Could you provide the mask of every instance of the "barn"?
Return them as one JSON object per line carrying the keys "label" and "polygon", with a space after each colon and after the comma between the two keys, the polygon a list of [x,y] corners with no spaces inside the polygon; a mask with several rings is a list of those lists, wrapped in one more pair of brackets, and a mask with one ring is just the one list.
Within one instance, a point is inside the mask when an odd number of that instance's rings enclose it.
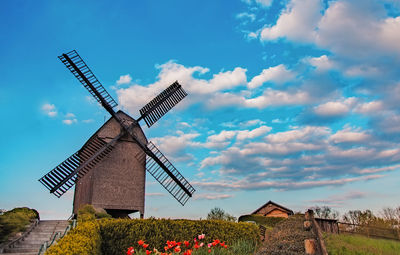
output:
{"label": "barn", "polygon": [[263,205],[253,212],[251,214],[255,215],[259,215],[267,217],[280,217],[287,218],[295,213],[291,210],[272,201],[269,201]]}

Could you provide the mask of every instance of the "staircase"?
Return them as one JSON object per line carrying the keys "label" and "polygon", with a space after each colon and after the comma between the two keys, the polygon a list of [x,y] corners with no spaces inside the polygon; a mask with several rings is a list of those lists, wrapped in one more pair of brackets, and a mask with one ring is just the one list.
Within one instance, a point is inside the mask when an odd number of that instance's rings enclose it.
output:
{"label": "staircase", "polygon": [[3,253],[14,255],[37,255],[42,244],[46,241],[51,241],[51,239],[56,232],[60,232],[64,233],[65,230],[69,223],[67,220],[41,220],[37,226],[22,240],[10,247],[5,248]]}

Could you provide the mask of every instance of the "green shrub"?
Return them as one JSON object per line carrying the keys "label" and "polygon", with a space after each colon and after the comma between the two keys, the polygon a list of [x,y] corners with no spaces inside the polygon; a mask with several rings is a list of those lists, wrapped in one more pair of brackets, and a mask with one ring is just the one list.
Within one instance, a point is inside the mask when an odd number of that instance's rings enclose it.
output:
{"label": "green shrub", "polygon": [[[50,248],[45,255],[65,254],[69,255],[80,254],[125,254],[128,247],[132,246],[137,247],[137,241],[142,240],[149,244],[151,249],[155,248],[161,251],[165,245],[167,240],[183,241],[186,240],[193,242],[193,238],[203,233],[207,236],[203,241],[205,244],[216,239],[224,240],[237,253],[220,253],[223,254],[252,254],[246,251],[254,249],[259,242],[259,236],[258,227],[254,224],[207,220],[196,221],[192,220],[142,219],[102,219],[104,220],[82,222],[78,223],[78,227],[73,230],[55,245]],[[246,246],[238,247],[246,242]]]}
{"label": "green shrub", "polygon": [[112,220],[102,220],[100,224],[101,226],[100,230],[103,241],[102,244],[102,254],[123,254],[129,246],[136,246],[138,240],[143,240],[151,245],[151,247],[162,251],[167,240],[183,241],[186,240],[192,241],[197,235],[204,233],[206,236],[204,243],[212,242],[216,238],[224,241],[229,245],[242,240],[259,244],[259,231],[257,226],[252,224],[210,220],[202,220],[198,221],[190,220],[176,220],[158,219],[160,220],[150,219],[142,220],[138,219],[134,220],[124,219],[114,219]]}
{"label": "green shrub", "polygon": [[82,254],[89,255],[97,255],[101,254],[101,245],[100,226],[98,222],[94,221],[89,221],[85,222],[80,222],[76,228],[72,230],[56,244],[52,246],[46,251],[45,255],[61,255],[59,254],[68,255],[78,255]]}
{"label": "green shrub", "polygon": [[9,211],[4,212],[0,217],[0,243],[8,240],[8,238],[16,233],[25,231],[27,227],[33,219],[39,218],[39,214],[36,210],[25,207],[15,208]]}
{"label": "green shrub", "polygon": [[257,224],[262,225],[267,228],[272,228],[274,227],[279,223],[286,219],[285,218],[279,217],[267,217],[259,215],[242,215],[244,216],[240,216],[238,220],[240,222],[253,221]]}
{"label": "green shrub", "polygon": [[111,218],[111,215],[107,214],[106,212],[96,211],[94,207],[92,205],[86,204],[88,205],[83,205],[78,211],[77,219],[79,223],[80,222],[89,221],[97,219],[106,218]]}

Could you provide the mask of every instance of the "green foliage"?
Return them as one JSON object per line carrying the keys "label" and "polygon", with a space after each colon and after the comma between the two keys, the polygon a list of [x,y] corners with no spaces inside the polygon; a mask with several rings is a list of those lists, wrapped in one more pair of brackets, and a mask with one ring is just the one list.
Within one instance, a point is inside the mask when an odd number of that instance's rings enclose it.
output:
{"label": "green foliage", "polygon": [[30,224],[31,220],[39,218],[39,214],[36,210],[25,207],[15,208],[9,211],[5,211],[0,217],[0,243],[8,240],[8,238],[16,233],[25,231],[26,227]]}
{"label": "green foliage", "polygon": [[223,209],[216,207],[212,209],[211,210],[207,216],[207,220],[221,220],[234,222],[236,221],[236,217],[233,216],[223,210]]}
{"label": "green foliage", "polygon": [[259,242],[259,231],[257,226],[253,224],[243,223],[238,223],[215,220],[199,220],[201,221],[185,220],[149,219],[143,220],[137,219],[133,220],[125,219],[115,219],[111,220],[101,220],[101,234],[103,241],[102,250],[103,254],[122,254],[129,247],[138,243],[136,241],[143,240],[154,248],[162,250],[167,240],[183,241],[187,240],[192,242],[193,238],[200,234],[204,233],[206,236],[204,243],[212,242],[216,238],[224,241],[229,245],[243,239],[246,241],[257,243]]}
{"label": "green foliage", "polygon": [[[46,255],[65,254],[71,255],[78,254],[105,254],[109,255],[118,254],[125,254],[128,247],[132,246],[137,247],[138,240],[143,240],[150,245],[149,250],[155,248],[161,251],[165,245],[167,240],[171,240],[182,241],[187,240],[193,243],[193,238],[203,233],[207,236],[203,241],[205,244],[216,239],[224,240],[231,247],[230,251],[238,251],[235,253],[219,253],[222,254],[251,254],[246,251],[253,251],[259,242],[259,235],[258,228],[255,224],[227,222],[225,221],[209,220],[193,221],[194,220],[140,219],[105,219],[97,221],[80,222],[77,228],[72,231],[56,244],[49,249]],[[220,254],[215,251],[214,254]]]}
{"label": "green foliage", "polygon": [[272,228],[276,226],[279,223],[285,220],[285,218],[279,217],[267,217],[260,215],[242,215],[244,216],[240,216],[238,220],[240,222],[252,221],[259,225],[261,225],[267,228]]}
{"label": "green foliage", "polygon": [[76,228],[72,230],[56,244],[52,246],[46,251],[45,255],[61,255],[59,254],[68,255],[78,255],[82,254],[89,255],[97,255],[101,254],[101,245],[100,226],[98,222],[94,221],[89,221],[85,222],[80,222]]}
{"label": "green foliage", "polygon": [[83,205],[78,211],[78,215],[77,218],[78,222],[82,222],[89,221],[97,219],[106,218],[111,218],[111,215],[108,214],[104,212],[97,212],[93,206],[88,204],[87,205]]}
{"label": "green foliage", "polygon": [[315,213],[315,217],[325,219],[338,219],[339,217],[339,212],[327,206],[321,206],[323,207],[316,206],[312,208]]}
{"label": "green foliage", "polygon": [[327,247],[328,253],[331,255],[392,255],[399,254],[400,248],[400,242],[396,241],[389,240],[383,239],[374,239],[361,236],[357,235],[339,234],[340,235],[329,235],[325,239],[325,243]]}

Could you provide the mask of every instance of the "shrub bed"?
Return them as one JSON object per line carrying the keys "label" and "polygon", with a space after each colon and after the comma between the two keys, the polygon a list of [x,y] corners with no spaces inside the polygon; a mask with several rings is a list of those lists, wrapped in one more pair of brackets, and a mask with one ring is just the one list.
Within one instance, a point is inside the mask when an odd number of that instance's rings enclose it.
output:
{"label": "shrub bed", "polygon": [[101,234],[103,241],[102,250],[103,254],[122,254],[130,246],[140,240],[144,240],[158,250],[162,250],[167,240],[184,241],[184,240],[193,241],[193,238],[200,234],[204,233],[206,237],[204,243],[212,242],[215,239],[223,240],[228,244],[232,244],[241,240],[251,241],[258,244],[259,240],[259,230],[255,225],[246,223],[238,223],[214,220],[179,220],[155,219],[137,220],[120,219],[116,220],[102,220]]}
{"label": "shrub bed", "polygon": [[204,232],[205,236],[204,243],[211,242],[215,239],[224,240],[229,246],[242,241],[256,245],[260,242],[258,228],[255,224],[240,223],[212,220],[178,220],[156,219],[135,220],[125,219],[104,219],[104,220],[84,222],[79,224],[77,228],[72,231],[56,244],[47,251],[45,255],[66,254],[99,254],[116,255],[125,254],[128,247],[136,245],[139,240],[143,240],[154,248],[162,251],[167,240],[184,241],[188,241],[193,242],[193,238]]}
{"label": "shrub bed", "polygon": [[80,254],[91,255],[96,255],[101,254],[101,245],[100,226],[98,222],[94,221],[89,221],[85,222],[81,222],[76,228],[72,230],[58,242],[47,250],[45,254],[48,255],[57,255],[61,254],[70,255],[76,255]]}

